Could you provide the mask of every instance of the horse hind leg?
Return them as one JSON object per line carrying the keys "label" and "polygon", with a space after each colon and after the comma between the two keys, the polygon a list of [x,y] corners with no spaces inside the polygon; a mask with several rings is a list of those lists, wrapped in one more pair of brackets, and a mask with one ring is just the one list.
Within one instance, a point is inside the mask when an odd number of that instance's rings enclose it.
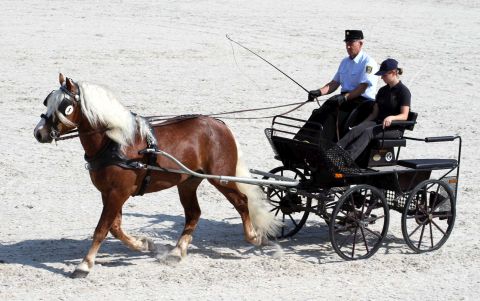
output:
{"label": "horse hind leg", "polygon": [[242,220],[243,227],[244,233],[244,237],[246,241],[254,245],[258,246],[262,244],[262,237],[257,232],[253,224],[250,216],[247,196],[241,192],[234,183],[223,184],[216,180],[210,180],[211,184],[215,186],[229,201],[239,213]]}
{"label": "horse hind leg", "polygon": [[113,236],[121,241],[128,247],[133,250],[142,252],[149,251],[154,251],[155,247],[153,241],[146,237],[141,237],[131,236],[124,232],[121,227],[122,217],[122,212],[120,211],[113,222],[110,232]]}
{"label": "horse hind leg", "polygon": [[201,213],[196,193],[198,187],[202,180],[197,178],[190,178],[190,179],[178,185],[179,197],[185,213],[185,224],[181,235],[174,249],[170,251],[168,255],[164,258],[160,258],[160,260],[173,263],[178,262],[187,255],[187,249],[193,238],[192,235],[198,223]]}

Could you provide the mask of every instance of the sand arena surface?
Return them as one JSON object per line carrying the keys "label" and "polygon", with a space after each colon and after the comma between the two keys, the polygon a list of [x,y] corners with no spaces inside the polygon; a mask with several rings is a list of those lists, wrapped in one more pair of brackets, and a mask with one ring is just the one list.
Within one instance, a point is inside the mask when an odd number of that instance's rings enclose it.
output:
{"label": "sand arena surface", "polygon": [[[198,297],[203,299],[266,300],[272,299],[315,300],[323,299],[362,300],[406,299],[413,300],[475,300],[479,299],[480,271],[478,158],[479,112],[478,90],[480,29],[480,5],[473,1],[305,1],[100,1],[88,0],[76,3],[61,1],[17,1],[3,0],[0,11],[0,65],[3,71],[0,80],[0,182],[0,300],[100,300],[108,298],[122,300],[181,300]],[[464,140],[456,225],[447,243],[437,252],[414,255],[401,239],[400,214],[392,211],[390,228],[385,245],[369,260],[350,262],[342,261],[331,248],[325,223],[313,217],[296,237],[280,242],[282,253],[273,247],[256,249],[244,242],[240,218],[231,205],[208,184],[202,184],[199,193],[202,215],[186,260],[175,266],[161,264],[150,254],[132,252],[110,236],[103,244],[92,272],[86,279],[73,280],[67,277],[87,252],[101,209],[101,199],[84,168],[83,151],[77,140],[48,145],[36,143],[32,131],[44,110],[42,100],[58,83],[57,78],[60,71],[71,78],[101,84],[110,88],[129,109],[143,115],[166,114],[209,113],[304,101],[307,94],[259,59],[234,45],[234,55],[226,33],[263,55],[309,89],[317,88],[331,79],[344,55],[343,31],[348,28],[365,30],[364,49],[379,62],[390,56],[397,58],[406,71],[402,79],[411,90],[413,109],[420,115],[413,135],[417,137],[460,134]],[[133,234],[150,236],[160,251],[171,249],[181,232],[184,220],[176,189],[129,199],[124,208],[124,229]],[[271,119],[250,120],[225,120],[239,141],[249,166],[267,171],[279,165],[263,133]],[[455,145],[429,145],[410,143],[402,153],[403,158],[454,157]],[[317,105],[309,104],[290,115],[306,118]],[[284,112],[278,109],[265,115]]]}

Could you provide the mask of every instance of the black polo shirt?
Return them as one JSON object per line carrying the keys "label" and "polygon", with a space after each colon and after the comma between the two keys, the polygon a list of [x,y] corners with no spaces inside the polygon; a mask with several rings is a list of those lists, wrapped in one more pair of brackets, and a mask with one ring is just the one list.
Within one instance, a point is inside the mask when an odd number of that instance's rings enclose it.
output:
{"label": "black polo shirt", "polygon": [[400,114],[400,110],[401,106],[410,106],[411,102],[411,94],[408,88],[400,81],[396,86],[390,87],[388,84],[381,88],[379,90],[376,96],[376,102],[378,105],[379,110],[377,118],[377,121],[382,122],[387,116]]}

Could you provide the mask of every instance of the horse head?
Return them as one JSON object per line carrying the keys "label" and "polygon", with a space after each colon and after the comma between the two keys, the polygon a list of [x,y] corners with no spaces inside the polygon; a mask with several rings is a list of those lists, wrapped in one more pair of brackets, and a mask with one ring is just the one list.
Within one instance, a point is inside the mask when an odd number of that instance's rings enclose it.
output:
{"label": "horse head", "polygon": [[60,72],[59,77],[60,88],[49,93],[43,103],[47,108],[47,112],[41,115],[41,119],[34,130],[34,135],[37,140],[42,143],[49,143],[63,134],[75,129],[81,121],[82,115],[80,107],[80,91],[78,85],[69,78],[65,78]]}

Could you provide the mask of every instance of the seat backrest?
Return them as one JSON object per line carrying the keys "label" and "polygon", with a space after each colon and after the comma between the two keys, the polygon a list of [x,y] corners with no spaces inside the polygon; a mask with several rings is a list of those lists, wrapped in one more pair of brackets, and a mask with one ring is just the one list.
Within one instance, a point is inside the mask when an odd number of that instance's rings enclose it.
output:
{"label": "seat backrest", "polygon": [[411,121],[415,122],[415,123],[411,125],[406,127],[406,129],[410,130],[410,131],[414,129],[414,126],[416,122],[418,115],[418,113],[411,111],[410,110],[407,121]]}

